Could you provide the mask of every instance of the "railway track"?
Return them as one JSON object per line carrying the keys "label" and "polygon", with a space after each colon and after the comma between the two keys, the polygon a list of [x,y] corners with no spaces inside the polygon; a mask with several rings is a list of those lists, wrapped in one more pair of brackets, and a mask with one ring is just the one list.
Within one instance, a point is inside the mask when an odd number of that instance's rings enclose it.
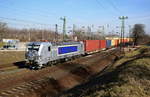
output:
{"label": "railway track", "polygon": [[[81,58],[68,62],[54,66],[45,68],[41,70],[36,71],[32,71],[27,69],[17,69],[11,70],[7,72],[0,73],[0,96],[5,97],[20,97],[24,96],[25,97],[29,97],[29,95],[38,95],[39,91],[44,93],[45,90],[50,91],[52,96],[53,95],[57,94],[60,90],[61,92],[63,91],[70,88],[83,82],[91,75],[96,73],[100,71],[100,69],[104,69],[109,63],[110,62],[106,62],[106,58],[108,58],[107,60],[117,56],[119,50],[115,49],[114,50],[106,52],[98,53]],[[69,80],[70,78],[72,80],[69,85],[67,85]],[[80,72],[84,73],[84,74],[79,74],[78,72]],[[66,80],[64,79],[68,79],[67,83]],[[43,91],[42,90],[44,88],[46,89]],[[74,83],[74,84],[72,83],[73,81]],[[98,67],[99,67],[101,68],[97,68]]]}

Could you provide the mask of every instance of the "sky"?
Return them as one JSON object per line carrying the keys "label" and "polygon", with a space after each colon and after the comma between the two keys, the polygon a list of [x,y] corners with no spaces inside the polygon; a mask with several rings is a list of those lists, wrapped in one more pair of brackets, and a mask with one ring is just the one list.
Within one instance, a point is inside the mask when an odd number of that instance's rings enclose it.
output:
{"label": "sky", "polygon": [[[9,26],[17,28],[24,28],[29,27],[29,28],[50,29],[54,29],[56,24],[60,25],[59,26],[59,30],[63,29],[62,28],[62,20],[60,20],[60,17],[64,17],[65,16],[67,20],[67,29],[71,29],[73,24],[74,24],[78,27],[86,26],[93,26],[92,30],[95,31],[98,29],[102,29],[98,27],[100,26],[104,26],[105,27],[105,31],[106,33],[111,32],[116,32],[120,31],[120,29],[121,21],[117,18],[120,16],[127,16],[129,17],[125,21],[126,32],[130,31],[129,30],[129,26],[133,27],[135,23],[136,25],[137,23],[144,24],[145,24],[146,28],[146,33],[150,34],[150,4],[150,0],[0,0],[0,21],[5,22],[9,25]],[[116,26],[120,26],[118,27],[116,29]]]}

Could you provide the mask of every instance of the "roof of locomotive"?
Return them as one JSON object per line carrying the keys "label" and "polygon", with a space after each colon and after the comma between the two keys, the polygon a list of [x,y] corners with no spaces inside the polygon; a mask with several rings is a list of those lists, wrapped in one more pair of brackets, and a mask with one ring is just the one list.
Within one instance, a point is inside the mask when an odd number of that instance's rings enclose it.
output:
{"label": "roof of locomotive", "polygon": [[44,45],[48,44],[52,44],[50,45],[55,46],[67,45],[80,44],[82,42],[31,42],[26,45],[37,45],[46,44]]}
{"label": "roof of locomotive", "polygon": [[80,44],[82,42],[52,42],[51,44],[54,46],[58,46],[61,45],[59,46],[64,45],[71,45],[76,44]]}
{"label": "roof of locomotive", "polygon": [[27,44],[30,45],[35,45],[48,44],[52,44],[49,42],[31,42]]}

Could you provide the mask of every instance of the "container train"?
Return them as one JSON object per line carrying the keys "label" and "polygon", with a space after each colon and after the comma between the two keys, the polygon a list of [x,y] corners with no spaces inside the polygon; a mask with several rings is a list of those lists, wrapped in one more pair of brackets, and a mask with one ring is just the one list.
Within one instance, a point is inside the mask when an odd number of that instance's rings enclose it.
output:
{"label": "container train", "polygon": [[[104,49],[119,46],[117,45],[121,44],[121,40],[119,39],[114,39],[110,40],[86,40],[78,42],[59,42],[55,43],[49,42],[31,42],[27,45],[27,49],[25,55],[26,61],[26,65],[33,69],[38,69],[43,67],[47,65],[47,64],[51,64],[59,62],[61,60],[67,60],[73,58],[77,56],[79,56],[95,52],[97,52]],[[122,42],[127,43],[131,41],[132,40],[128,39],[126,39]]]}

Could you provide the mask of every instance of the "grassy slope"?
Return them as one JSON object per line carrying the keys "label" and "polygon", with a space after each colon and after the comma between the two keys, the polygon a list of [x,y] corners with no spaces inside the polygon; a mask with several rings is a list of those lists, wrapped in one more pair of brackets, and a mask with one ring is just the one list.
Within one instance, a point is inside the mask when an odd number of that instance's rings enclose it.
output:
{"label": "grassy slope", "polygon": [[11,64],[15,62],[22,61],[24,60],[24,52],[21,52],[17,51],[19,52],[15,51],[17,52],[13,51],[9,51],[7,52],[0,52],[0,65],[9,64]]}
{"label": "grassy slope", "polygon": [[116,75],[112,75],[115,79],[110,80],[110,82],[106,84],[104,84],[103,89],[99,91],[92,93],[88,96],[86,97],[100,97],[98,96],[107,97],[105,96],[114,97],[150,97],[150,57],[145,57],[134,59],[132,61],[132,58],[141,54],[150,54],[150,51],[143,52],[145,49],[145,47],[141,49],[125,55],[125,58],[122,59],[117,62],[116,64],[121,63],[123,64],[121,65],[111,72],[112,73]]}
{"label": "grassy slope", "polygon": [[[101,75],[99,74],[92,79],[88,82],[83,85],[78,86],[68,91],[61,96],[64,97],[150,97],[150,48],[146,47],[144,47],[136,51],[132,52],[126,54],[125,57],[117,61],[114,65],[114,67],[112,67],[103,75]],[[145,55],[143,54],[147,54],[148,56]],[[140,55],[144,55],[143,57]]]}
{"label": "grassy slope", "polygon": [[3,47],[4,43],[2,42],[0,42],[0,48]]}

